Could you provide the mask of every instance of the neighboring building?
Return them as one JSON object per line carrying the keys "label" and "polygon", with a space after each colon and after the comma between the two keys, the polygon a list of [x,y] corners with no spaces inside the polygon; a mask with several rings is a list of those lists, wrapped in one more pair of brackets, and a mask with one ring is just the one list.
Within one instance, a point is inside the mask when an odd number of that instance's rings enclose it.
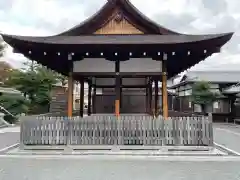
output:
{"label": "neighboring building", "polygon": [[[178,111],[184,111],[188,112],[192,111],[197,112],[201,111],[200,107],[197,105],[193,105],[190,98],[192,93],[192,87],[194,83],[200,81],[204,81],[209,82],[212,93],[213,92],[217,93],[222,94],[222,91],[227,88],[240,82],[240,71],[188,71],[182,78],[178,84],[172,86],[171,88],[175,90],[176,92],[177,97],[175,102],[174,109]],[[218,113],[229,113],[230,111],[230,103],[228,97],[223,95],[223,96],[207,108],[209,112]],[[234,87],[232,87],[232,90],[234,90]]]}
{"label": "neighboring building", "polygon": [[240,83],[237,83],[237,84],[227,87],[222,90],[223,93],[229,97],[230,107],[230,116],[232,119],[233,121],[234,119],[239,122],[240,122]]}

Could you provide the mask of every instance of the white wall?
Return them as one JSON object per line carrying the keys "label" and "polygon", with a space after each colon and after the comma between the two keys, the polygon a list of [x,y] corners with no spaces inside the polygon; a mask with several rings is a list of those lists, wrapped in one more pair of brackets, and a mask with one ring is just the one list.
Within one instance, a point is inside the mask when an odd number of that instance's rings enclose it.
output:
{"label": "white wall", "polygon": [[[73,72],[100,72],[115,72],[115,63],[114,61],[110,61],[102,58],[85,58],[85,59],[78,61],[74,61],[73,64]],[[149,58],[132,58],[132,59],[125,61],[121,61],[120,64],[120,72],[161,72],[162,68],[162,62],[160,61],[153,60]]]}

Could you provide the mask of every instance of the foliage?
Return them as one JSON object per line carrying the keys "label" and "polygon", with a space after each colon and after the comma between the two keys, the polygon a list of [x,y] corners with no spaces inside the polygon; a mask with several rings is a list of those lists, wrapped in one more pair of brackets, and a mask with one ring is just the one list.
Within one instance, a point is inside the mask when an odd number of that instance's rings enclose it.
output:
{"label": "foliage", "polygon": [[193,85],[192,92],[192,100],[195,104],[204,105],[209,104],[215,101],[218,96],[218,94],[211,92],[209,83],[204,81],[200,81],[202,82],[197,82]]}
{"label": "foliage", "polygon": [[2,39],[0,41],[0,57],[2,57],[4,55],[6,47],[6,45]]}
{"label": "foliage", "polygon": [[26,113],[28,110],[29,105],[29,101],[25,98],[19,94],[4,94],[0,96],[0,105],[2,106],[12,114],[14,115],[18,115],[22,113]]}
{"label": "foliage", "polygon": [[63,74],[55,73],[55,76],[58,82],[60,82],[62,86],[65,86],[66,85],[68,80],[67,77],[62,75]]}
{"label": "foliage", "polygon": [[7,85],[15,88],[23,93],[24,97],[29,99],[30,101],[30,110],[35,110],[44,106],[48,106],[49,103],[51,99],[50,94],[52,87],[57,81],[56,77],[55,72],[52,71],[43,66],[35,64],[32,67],[21,70],[14,70],[11,72],[11,76],[6,83]]}
{"label": "foliage", "polygon": [[12,66],[8,63],[4,61],[0,61],[0,82],[4,83],[9,77],[12,70]]}
{"label": "foliage", "polygon": [[15,116],[13,116],[8,114],[3,117],[5,121],[6,121],[11,124],[13,124],[19,119]]}
{"label": "foliage", "polygon": [[62,86],[65,86],[67,83],[67,77],[62,75],[63,74],[60,74],[56,72],[46,68],[45,66],[40,65],[33,61],[28,61],[24,63],[25,67],[24,69],[23,67],[23,71],[26,72],[33,72],[31,71],[39,72],[43,74],[48,77],[51,77],[51,79],[54,79],[55,83],[61,83]]}
{"label": "foliage", "polygon": [[[61,83],[61,85],[65,85],[67,81],[66,77],[59,74],[51,70],[44,66],[40,65],[33,61],[28,61],[24,63],[25,67],[24,69],[19,69],[21,70],[14,69],[10,71],[10,75],[9,76],[5,82],[5,86],[9,86],[14,88],[22,92],[24,98],[30,101],[27,103],[29,107],[28,109],[28,113],[38,113],[38,110],[46,110],[49,105],[49,103],[51,100],[51,91],[53,86],[57,83]],[[8,110],[12,106],[8,105],[4,105],[4,107]],[[26,108],[22,111],[25,113]]]}

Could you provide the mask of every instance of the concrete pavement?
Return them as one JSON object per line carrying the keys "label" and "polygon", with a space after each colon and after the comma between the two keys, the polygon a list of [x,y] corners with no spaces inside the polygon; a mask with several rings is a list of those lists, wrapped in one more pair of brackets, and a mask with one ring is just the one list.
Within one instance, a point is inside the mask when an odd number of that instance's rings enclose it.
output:
{"label": "concrete pavement", "polygon": [[[177,156],[179,157],[169,156],[160,157],[152,156],[107,156],[87,155],[89,156],[73,155],[21,155],[23,154],[7,155],[0,155],[0,179],[3,180],[15,179],[22,180],[30,179],[39,180],[50,180],[74,179],[97,180],[102,179],[106,180],[110,179],[143,180],[159,179],[160,180],[177,180],[182,179],[186,180],[199,179],[213,179],[224,180],[228,179],[235,180],[240,180],[240,173],[239,169],[240,165],[240,157],[236,156],[202,157],[189,157]],[[214,124],[214,136],[215,142],[240,153],[240,145],[239,141],[240,135],[240,127],[222,124]],[[0,129],[0,149],[3,149],[19,142],[19,127],[8,128]]]}
{"label": "concrete pavement", "polygon": [[108,180],[136,180],[177,180],[181,179],[188,180],[216,179],[221,180],[240,180],[240,173],[239,169],[240,165],[240,161],[221,161],[223,162],[205,161],[193,162],[185,160],[185,162],[175,160],[169,161],[142,159],[130,159],[126,158],[118,159],[110,158],[112,159],[100,159],[92,157],[85,158],[20,158],[1,158],[0,165],[0,180],[7,180],[11,179],[24,180],[64,180],[68,179],[75,180],[81,179],[88,180],[97,180],[101,179]]}
{"label": "concrete pavement", "polygon": [[20,133],[18,132],[20,132],[20,128],[18,127],[9,127],[7,128],[1,128],[0,131],[0,153],[3,153],[10,148],[16,146],[19,142],[20,136],[19,138]]}
{"label": "concrete pavement", "polygon": [[216,144],[226,148],[230,150],[234,153],[238,155],[240,155],[240,127],[239,125],[227,124],[214,124],[214,141]]}

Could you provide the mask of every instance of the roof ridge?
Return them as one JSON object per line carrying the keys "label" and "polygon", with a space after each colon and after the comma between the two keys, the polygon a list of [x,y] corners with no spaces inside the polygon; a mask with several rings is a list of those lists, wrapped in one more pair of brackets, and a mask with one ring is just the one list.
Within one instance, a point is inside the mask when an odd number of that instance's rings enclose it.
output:
{"label": "roof ridge", "polygon": [[77,25],[61,33],[56,35],[56,36],[63,35],[80,34],[88,34],[89,30],[89,29],[93,28],[94,30],[102,20],[102,16],[109,14],[114,8],[121,8],[121,7],[129,14],[138,21],[141,21],[141,26],[146,26],[147,29],[149,29],[149,33],[152,34],[170,34],[180,35],[180,33],[171,30],[162,26],[153,20],[149,18],[144,14],[135,6],[128,0],[107,0],[107,2],[98,10],[92,15]]}

